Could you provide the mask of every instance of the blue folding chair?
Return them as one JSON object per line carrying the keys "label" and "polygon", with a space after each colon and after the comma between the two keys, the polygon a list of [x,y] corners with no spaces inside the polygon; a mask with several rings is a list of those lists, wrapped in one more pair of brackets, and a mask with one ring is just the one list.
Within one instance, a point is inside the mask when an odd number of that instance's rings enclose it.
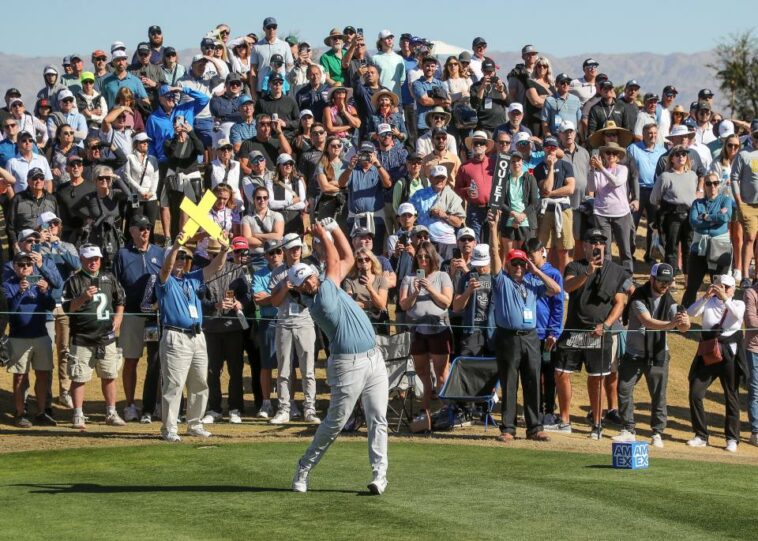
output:
{"label": "blue folding chair", "polygon": [[[499,374],[495,357],[467,357],[461,356],[454,359],[451,365],[447,381],[439,394],[439,398],[448,401],[458,401],[479,404],[485,404],[487,408],[485,418],[485,431],[491,422],[494,426],[491,414],[496,402],[497,390],[499,386]],[[452,425],[454,414],[453,408],[448,408],[450,419]]]}

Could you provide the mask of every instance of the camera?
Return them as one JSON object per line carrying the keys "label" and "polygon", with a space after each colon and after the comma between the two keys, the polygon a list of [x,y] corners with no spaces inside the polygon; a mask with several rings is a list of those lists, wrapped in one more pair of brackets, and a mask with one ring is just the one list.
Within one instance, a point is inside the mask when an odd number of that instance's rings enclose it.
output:
{"label": "camera", "polygon": [[361,36],[365,35],[364,34],[363,28],[357,28],[356,31],[357,35]]}
{"label": "camera", "polygon": [[371,160],[371,154],[366,152],[361,152],[358,154],[358,158],[361,162],[362,161],[366,162]]}
{"label": "camera", "polygon": [[134,208],[139,208],[139,195],[135,193],[131,193],[133,194],[130,194],[130,203],[133,209]]}
{"label": "camera", "polygon": [[592,255],[593,259],[600,257],[601,253],[600,249],[598,248],[594,248],[592,252]]}
{"label": "camera", "polygon": [[499,79],[497,75],[493,75],[490,79],[491,84],[496,85],[497,83],[498,85]]}
{"label": "camera", "polygon": [[408,245],[409,243],[409,238],[408,234],[404,233],[400,235],[398,239],[398,243],[404,245]]}

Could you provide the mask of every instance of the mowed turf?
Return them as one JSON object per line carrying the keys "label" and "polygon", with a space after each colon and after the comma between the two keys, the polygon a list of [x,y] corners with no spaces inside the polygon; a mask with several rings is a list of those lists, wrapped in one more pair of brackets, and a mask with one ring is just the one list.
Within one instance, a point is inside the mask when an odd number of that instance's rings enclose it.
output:
{"label": "mowed turf", "polygon": [[0,531],[5,539],[75,538],[84,539],[476,539],[755,539],[758,528],[756,467],[652,458],[650,470],[624,471],[609,468],[610,456],[485,447],[392,442],[388,492],[382,497],[369,496],[365,486],[370,479],[365,440],[337,441],[312,476],[308,494],[293,494],[289,489],[296,460],[305,448],[305,442],[210,445],[172,445],[32,452],[3,455],[0,470]]}

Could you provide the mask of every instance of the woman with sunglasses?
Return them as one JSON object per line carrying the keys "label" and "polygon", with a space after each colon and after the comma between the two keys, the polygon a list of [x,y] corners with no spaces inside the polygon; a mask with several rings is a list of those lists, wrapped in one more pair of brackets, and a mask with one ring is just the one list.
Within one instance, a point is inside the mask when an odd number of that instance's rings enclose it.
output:
{"label": "woman with sunglasses", "polygon": [[148,116],[151,111],[145,111],[144,106],[136,102],[133,92],[129,88],[123,87],[116,93],[114,108],[109,112],[109,116],[113,115],[116,108],[121,110],[116,116],[125,115],[124,121],[124,125],[134,130],[135,132],[144,131],[145,127],[143,119],[143,115]]}
{"label": "woman with sunglasses", "polygon": [[735,205],[735,210],[732,214],[732,220],[729,226],[730,237],[733,248],[733,269],[732,273],[737,283],[742,287],[740,283],[742,279],[742,268],[741,253],[743,241],[743,230],[741,225],[738,220],[732,187],[731,177],[732,163],[736,157],[740,150],[740,142],[739,138],[735,133],[726,137],[720,151],[711,164],[709,168],[709,173],[715,173],[720,182],[719,187],[719,193],[732,200]]}
{"label": "woman with sunglasses", "polygon": [[269,206],[274,210],[281,212],[285,219],[284,233],[294,233],[303,234],[307,226],[307,215],[306,182],[296,169],[294,159],[287,153],[277,156],[275,175],[273,179],[266,182],[266,187],[270,195]]}
{"label": "woman with sunglasses", "polygon": [[416,371],[423,384],[422,412],[419,417],[420,422],[425,420],[431,429],[431,418],[430,413],[433,389],[430,361],[433,365],[436,378],[436,391],[442,389],[447,378],[449,365],[449,356],[452,350],[452,336],[448,311],[453,295],[453,286],[449,274],[440,271],[439,255],[431,242],[425,241],[420,243],[414,257],[413,274],[404,278],[401,284],[398,305],[405,312],[408,320],[414,323],[411,351]]}
{"label": "woman with sunglasses", "polygon": [[[144,131],[134,135],[132,143],[133,151],[128,157],[124,169],[124,177],[136,199],[133,199],[127,210],[129,219],[138,214],[146,215],[152,227],[158,218],[159,208],[157,197],[157,191],[159,179],[159,165],[156,157],[149,154],[149,145],[150,139]],[[153,233],[151,228],[151,238]]]}
{"label": "woman with sunglasses", "polygon": [[528,79],[527,84],[525,108],[525,122],[534,136],[542,138],[543,134],[541,115],[544,104],[546,98],[556,93],[556,88],[553,81],[551,66],[549,60],[545,57],[539,57],[535,66],[532,78]]}
{"label": "woman with sunglasses", "polygon": [[[124,238],[122,233],[124,229],[123,218],[129,190],[109,166],[99,165],[93,169],[93,180],[95,184],[95,192],[88,195],[85,201],[88,213],[87,224],[85,228],[85,241],[101,247],[103,253],[102,258],[103,269],[111,269],[116,253],[124,244]],[[117,182],[117,188],[112,185]]]}
{"label": "woman with sunglasses", "polygon": [[388,293],[388,283],[382,272],[381,264],[372,251],[364,246],[355,251],[354,265],[341,286],[356,302],[364,311],[372,322],[376,334],[389,335],[389,315],[387,311]]}
{"label": "woman with sunglasses", "polygon": [[470,89],[472,82],[470,76],[461,74],[461,66],[457,56],[449,56],[446,61],[444,66],[442,78],[443,84],[452,102],[453,106],[458,102],[468,102],[470,95]]}
{"label": "woman with sunglasses", "polygon": [[660,206],[661,223],[659,225],[663,237],[666,255],[665,261],[675,269],[675,273],[679,270],[687,273],[687,259],[682,257],[682,266],[678,265],[679,259],[678,253],[680,245],[682,253],[686,254],[692,240],[692,230],[690,224],[690,213],[693,202],[696,198],[698,181],[697,174],[692,169],[688,149],[681,144],[673,148],[668,156],[668,169],[658,176],[650,196],[650,204]]}
{"label": "woman with sunglasses", "polygon": [[84,152],[82,148],[74,143],[74,129],[69,124],[61,124],[58,129],[52,144],[48,148],[45,154],[50,165],[53,176],[53,187],[54,191],[59,185],[69,182],[70,178],[66,169],[67,162],[70,156],[84,156]]}
{"label": "woman with sunglasses", "polygon": [[727,274],[732,262],[732,247],[729,233],[729,229],[734,211],[734,200],[722,192],[720,179],[717,173],[711,172],[705,177],[705,196],[694,201],[690,209],[689,222],[693,232],[693,240],[689,250],[687,267],[688,271],[687,285],[682,301],[683,306],[689,306],[695,301],[698,290],[706,274],[710,274],[712,284],[716,275]]}
{"label": "woman with sunglasses", "polygon": [[329,135],[333,135],[339,137],[344,141],[349,141],[351,138],[361,126],[361,121],[354,106],[349,103],[352,93],[352,89],[343,87],[334,87],[329,90],[327,99],[328,105],[324,108],[322,121]]}
{"label": "woman with sunglasses", "polygon": [[344,171],[349,167],[349,163],[341,157],[344,146],[340,137],[332,136],[327,138],[325,151],[319,161],[316,171],[318,186],[314,212],[316,219],[320,220],[328,217],[335,218],[342,229],[346,228],[347,218],[346,191],[339,187],[338,180]]}
{"label": "woman with sunglasses", "polygon": [[390,125],[395,142],[402,143],[406,141],[408,137],[406,125],[402,114],[398,108],[399,100],[397,96],[385,89],[381,89],[374,93],[371,98],[372,105],[374,106],[374,114],[371,115],[367,128],[367,133],[371,133],[371,139],[379,143],[378,128],[380,124],[386,124]]}
{"label": "woman with sunglasses", "polygon": [[[240,233],[240,217],[236,207],[233,191],[230,185],[223,183],[219,183],[211,191],[217,198],[207,216],[219,226],[225,236],[229,241]],[[212,258],[211,251],[219,246],[218,241],[213,240],[202,230],[194,237],[197,242],[193,263],[196,268],[203,268],[209,264]]]}
{"label": "woman with sunglasses", "polygon": [[240,224],[240,234],[247,239],[251,253],[251,261],[254,269],[259,269],[265,267],[265,253],[264,246],[270,241],[280,241],[284,233],[284,218],[281,214],[269,208],[269,191],[263,186],[257,186],[253,192],[254,208],[252,213],[243,217]]}
{"label": "woman with sunglasses", "polygon": [[82,90],[76,94],[76,101],[77,107],[80,112],[86,119],[91,133],[95,132],[99,129],[103,119],[108,111],[106,100],[95,88],[95,75],[91,72],[83,72],[81,75]]}

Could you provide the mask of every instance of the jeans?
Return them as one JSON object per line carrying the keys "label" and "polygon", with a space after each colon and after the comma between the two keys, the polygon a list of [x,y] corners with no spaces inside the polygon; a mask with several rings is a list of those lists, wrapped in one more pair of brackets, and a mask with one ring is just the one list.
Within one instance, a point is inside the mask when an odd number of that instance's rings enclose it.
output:
{"label": "jeans", "polygon": [[353,411],[357,400],[361,399],[367,425],[368,433],[369,458],[374,476],[385,476],[388,466],[387,445],[388,435],[386,415],[388,404],[388,376],[384,360],[380,351],[375,348],[367,352],[337,359],[329,357],[327,367],[327,380],[331,390],[330,404],[326,417],[319,426],[311,444],[299,462],[301,466],[310,470],[318,463],[339,434]]}
{"label": "jeans", "polygon": [[719,380],[723,389],[726,409],[725,424],[725,431],[726,439],[739,441],[740,421],[740,407],[738,393],[738,379],[734,355],[729,351],[724,351],[730,346],[721,344],[724,360],[718,364],[705,365],[699,356],[694,359],[689,376],[689,397],[691,418],[694,434],[707,442],[709,433],[703,402],[708,388],[715,380]]}
{"label": "jeans", "polygon": [[748,415],[752,434],[758,434],[758,353],[747,351],[747,358],[749,367],[748,394]]}
{"label": "jeans", "polygon": [[650,204],[650,195],[652,191],[652,187],[648,188],[640,187],[640,193],[639,210],[633,213],[635,232],[636,232],[638,226],[643,212],[645,213],[647,220],[646,244],[645,253],[645,257],[649,259],[653,227],[656,223],[658,206]]}
{"label": "jeans", "polygon": [[489,231],[487,221],[488,207],[477,207],[470,204],[467,210],[466,226],[467,226],[474,230],[476,237],[477,243],[487,243],[489,236]]}
{"label": "jeans", "polygon": [[668,360],[661,367],[650,364],[646,358],[627,355],[620,362],[618,372],[618,389],[619,413],[623,421],[623,425],[626,430],[633,431],[635,427],[634,416],[634,388],[644,374],[651,399],[651,428],[654,433],[662,434],[665,429],[667,421],[667,402],[666,397],[668,373]]}

